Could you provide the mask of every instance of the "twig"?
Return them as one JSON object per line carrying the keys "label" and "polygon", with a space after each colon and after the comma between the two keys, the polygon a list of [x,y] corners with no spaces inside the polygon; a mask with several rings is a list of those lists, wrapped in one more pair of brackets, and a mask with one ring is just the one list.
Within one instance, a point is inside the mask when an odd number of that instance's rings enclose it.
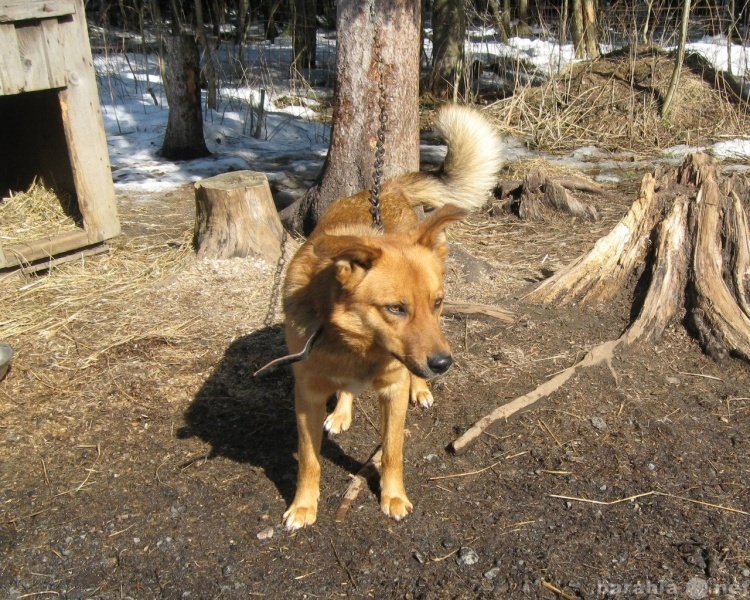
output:
{"label": "twig", "polygon": [[577,597],[567,593],[548,582],[544,580],[541,580],[541,586],[553,592],[566,600],[578,600]]}
{"label": "twig", "polygon": [[460,315],[467,316],[465,315],[479,314],[495,318],[506,323],[511,323],[515,322],[517,318],[515,314],[511,311],[490,305],[464,302],[448,302],[446,301],[443,306],[443,314],[447,316]]}
{"label": "twig", "polygon": [[359,588],[358,587],[351,573],[348,568],[344,565],[339,556],[332,539],[331,538],[330,542],[334,555],[337,561],[341,567],[346,573],[350,581],[355,589]]}
{"label": "twig", "polygon": [[367,484],[367,477],[379,471],[382,457],[382,449],[378,448],[356,475],[352,476],[352,480],[344,494],[342,501],[335,515],[334,521],[342,523],[348,511],[356,500],[361,490]]}
{"label": "twig", "polygon": [[689,376],[709,379],[719,381],[723,381],[721,378],[714,376],[697,373],[685,372],[681,372],[680,370],[679,374]]}
{"label": "twig", "polygon": [[447,475],[430,477],[428,480],[431,481],[441,480],[461,477],[479,474],[490,469],[491,469],[500,464],[501,461],[497,461],[491,465],[478,470],[467,472]]}
{"label": "twig", "polygon": [[750,516],[749,512],[734,508],[689,498],[672,494],[652,490],[648,492],[610,501],[604,501],[550,494],[550,497],[599,505],[609,506],[650,496],[658,496],[676,499],[695,504],[739,514]]}
{"label": "twig", "polygon": [[539,419],[539,422],[542,426],[553,439],[558,446],[558,447],[562,448],[563,445],[561,443],[546,423],[541,419]]}

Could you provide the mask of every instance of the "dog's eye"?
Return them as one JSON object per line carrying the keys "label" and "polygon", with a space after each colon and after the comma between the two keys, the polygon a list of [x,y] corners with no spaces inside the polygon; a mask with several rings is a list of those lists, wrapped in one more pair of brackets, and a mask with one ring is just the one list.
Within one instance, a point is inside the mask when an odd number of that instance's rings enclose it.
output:
{"label": "dog's eye", "polygon": [[405,316],[407,313],[407,309],[405,305],[401,303],[397,303],[395,304],[387,305],[386,308],[390,313],[400,316]]}
{"label": "dog's eye", "polygon": [[438,310],[442,307],[444,299],[442,298],[437,298],[434,305],[434,310]]}

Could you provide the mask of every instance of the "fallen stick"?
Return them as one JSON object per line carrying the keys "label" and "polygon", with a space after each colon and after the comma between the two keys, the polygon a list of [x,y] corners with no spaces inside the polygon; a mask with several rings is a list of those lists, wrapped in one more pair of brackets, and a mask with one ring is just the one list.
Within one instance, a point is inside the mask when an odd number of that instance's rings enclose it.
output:
{"label": "fallen stick", "polygon": [[447,316],[474,314],[480,314],[498,319],[504,322],[511,323],[515,322],[516,316],[513,312],[491,305],[462,302],[450,302],[446,301],[443,306],[443,314]]}
{"label": "fallen stick", "polygon": [[367,483],[367,478],[379,472],[381,467],[382,449],[378,448],[356,475],[352,476],[352,480],[344,494],[340,505],[336,512],[334,520],[341,523],[345,518],[346,514],[356,500],[361,490]]}
{"label": "fallen stick", "polygon": [[456,454],[460,454],[472,443],[493,423],[517,413],[540,400],[550,395],[564,385],[576,372],[579,368],[592,366],[606,361],[612,371],[611,361],[615,349],[621,342],[621,338],[616,340],[610,340],[597,346],[587,353],[582,360],[561,372],[551,379],[539,386],[534,390],[508,403],[497,408],[492,412],[476,422],[463,434],[451,443],[450,450]]}

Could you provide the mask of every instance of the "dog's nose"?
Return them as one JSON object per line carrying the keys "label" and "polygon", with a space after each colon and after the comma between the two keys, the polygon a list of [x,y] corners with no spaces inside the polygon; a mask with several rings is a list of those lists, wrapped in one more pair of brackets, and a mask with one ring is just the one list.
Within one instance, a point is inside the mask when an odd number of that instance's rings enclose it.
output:
{"label": "dog's nose", "polygon": [[444,373],[449,369],[452,364],[452,358],[450,354],[438,354],[429,357],[427,361],[428,367],[434,372],[438,374]]}

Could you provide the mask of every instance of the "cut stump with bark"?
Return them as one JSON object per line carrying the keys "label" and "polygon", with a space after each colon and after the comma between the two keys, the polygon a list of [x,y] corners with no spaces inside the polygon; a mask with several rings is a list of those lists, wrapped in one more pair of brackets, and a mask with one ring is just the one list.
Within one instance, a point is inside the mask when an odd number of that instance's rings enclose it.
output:
{"label": "cut stump with bark", "polygon": [[689,155],[678,169],[644,175],[637,199],[619,223],[588,252],[554,274],[526,297],[527,301],[562,306],[607,301],[619,293],[638,276],[645,277],[648,285],[636,318],[618,339],[606,341],[592,349],[584,358],[535,390],[510,402],[481,419],[450,445],[455,452],[462,451],[482,434],[490,424],[525,409],[560,388],[579,368],[606,362],[614,374],[611,361],[617,348],[632,348],[647,342],[656,344],[668,325],[685,311],[684,321],[709,356],[720,359],[731,356],[750,362],[750,301],[747,290],[750,273],[750,236],[747,213],[750,200],[750,181],[739,175],[723,176],[718,164],[706,154]]}
{"label": "cut stump with bark", "polygon": [[196,216],[193,243],[198,259],[207,259],[258,256],[272,263],[277,262],[281,255],[283,230],[265,174],[248,171],[238,171],[220,175],[195,183]]}

